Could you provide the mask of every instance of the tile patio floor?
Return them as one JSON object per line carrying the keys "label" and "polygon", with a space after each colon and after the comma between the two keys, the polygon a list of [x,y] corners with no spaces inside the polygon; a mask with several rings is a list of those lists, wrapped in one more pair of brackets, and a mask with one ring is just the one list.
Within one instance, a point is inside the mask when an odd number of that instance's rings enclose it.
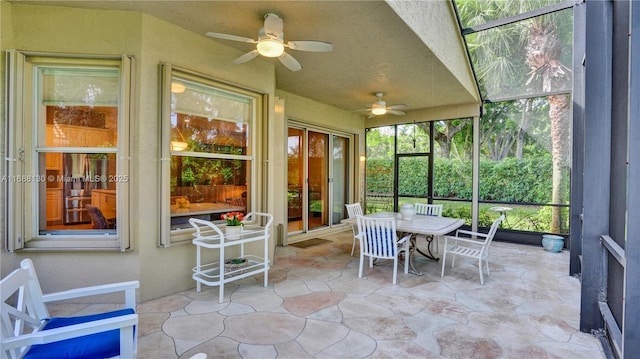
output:
{"label": "tile patio floor", "polygon": [[594,359],[605,358],[599,340],[594,336],[579,331],[580,285],[578,279],[568,276],[568,252],[549,253],[538,247],[493,242],[490,258],[491,277],[485,277],[485,286],[480,285],[475,261],[458,258],[453,271],[448,264],[444,279],[440,277],[440,264],[418,255],[415,266],[425,275],[404,274],[400,268],[397,285],[391,285],[391,262],[383,263],[365,271],[363,278],[358,278],[358,256],[350,257],[352,236],[349,231],[327,237],[332,243],[301,249],[290,246],[276,248],[275,259],[269,272],[269,288],[262,287],[262,275],[226,285],[224,303],[218,304],[218,289],[206,287],[198,294],[195,289],[142,303],[137,307],[140,317],[138,358],[149,359],[188,358],[199,352],[207,353],[209,358],[296,358],[505,358],[530,359],[541,358]]}

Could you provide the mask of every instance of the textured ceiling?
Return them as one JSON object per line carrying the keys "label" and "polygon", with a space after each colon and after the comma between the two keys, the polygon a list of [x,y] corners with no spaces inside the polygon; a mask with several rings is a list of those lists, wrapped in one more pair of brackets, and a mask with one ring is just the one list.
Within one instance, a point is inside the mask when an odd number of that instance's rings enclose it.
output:
{"label": "textured ceiling", "polygon": [[[262,60],[276,62],[276,88],[348,111],[369,107],[375,100],[375,92],[384,92],[387,105],[403,103],[411,110],[475,103],[474,94],[461,84],[457,76],[430,50],[433,46],[426,44],[407,25],[385,1],[55,1],[29,1],[17,0],[13,3],[84,8],[126,10],[143,12],[204,36],[206,32],[224,33],[256,39],[265,13],[274,12],[284,19],[284,40],[316,40],[333,42],[335,51],[326,53],[287,51],[304,65],[302,71],[292,72],[274,59]],[[240,42],[210,39],[240,50],[239,54],[253,50],[255,45]],[[422,31],[443,31],[443,26],[426,13]],[[450,45],[453,56],[462,56],[464,51],[459,41]],[[448,10],[451,5],[447,0],[438,2]]]}

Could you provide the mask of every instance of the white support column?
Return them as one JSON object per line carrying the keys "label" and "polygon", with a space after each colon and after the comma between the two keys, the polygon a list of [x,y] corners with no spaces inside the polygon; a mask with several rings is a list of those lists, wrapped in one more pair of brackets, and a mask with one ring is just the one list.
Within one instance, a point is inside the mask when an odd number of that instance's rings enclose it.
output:
{"label": "white support column", "polygon": [[480,149],[480,117],[476,115],[473,119],[473,155],[472,162],[473,160],[472,187],[472,231],[478,231],[479,205],[479,181]]}

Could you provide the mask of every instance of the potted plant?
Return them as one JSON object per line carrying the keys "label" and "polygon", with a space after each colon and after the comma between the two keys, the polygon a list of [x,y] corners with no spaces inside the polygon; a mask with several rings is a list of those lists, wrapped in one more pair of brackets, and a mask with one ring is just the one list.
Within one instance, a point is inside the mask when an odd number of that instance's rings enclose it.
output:
{"label": "potted plant", "polygon": [[243,213],[239,212],[230,212],[221,215],[221,219],[225,220],[226,224],[225,230],[226,234],[231,236],[233,235],[237,235],[241,232],[243,224],[242,221],[244,217]]}

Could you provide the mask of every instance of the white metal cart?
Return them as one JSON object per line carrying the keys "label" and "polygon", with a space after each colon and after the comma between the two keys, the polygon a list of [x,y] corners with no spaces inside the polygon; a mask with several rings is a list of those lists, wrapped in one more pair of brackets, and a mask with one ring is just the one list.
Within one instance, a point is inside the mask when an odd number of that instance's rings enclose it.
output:
{"label": "white metal cart", "polygon": [[[270,232],[273,220],[273,215],[267,213],[249,212],[243,221],[242,230],[238,233],[226,233],[226,226],[219,226],[209,221],[195,218],[191,218],[189,222],[195,229],[193,242],[197,250],[196,265],[193,269],[192,277],[197,283],[197,291],[201,292],[201,284],[212,286],[219,286],[219,302],[223,303],[224,293],[224,284],[260,273],[264,273],[264,286],[268,287],[268,279],[269,261],[268,252]],[[259,241],[263,242],[264,252],[261,256],[245,253],[245,244]],[[219,249],[219,260],[211,262],[203,263],[201,250],[204,249]],[[240,257],[225,258],[227,250],[233,246],[240,246]]]}

